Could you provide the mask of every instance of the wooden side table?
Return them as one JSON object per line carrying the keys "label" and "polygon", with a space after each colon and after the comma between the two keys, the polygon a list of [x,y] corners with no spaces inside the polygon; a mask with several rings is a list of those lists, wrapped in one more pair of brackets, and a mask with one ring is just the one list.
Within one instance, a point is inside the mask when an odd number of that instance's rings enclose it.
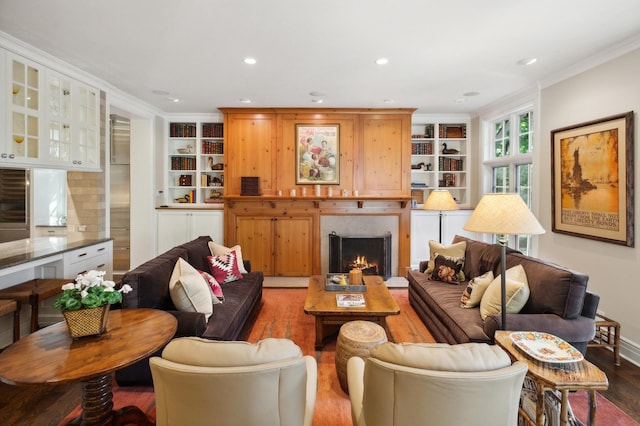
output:
{"label": "wooden side table", "polygon": [[596,330],[594,339],[586,345],[589,347],[603,347],[612,348],[614,357],[614,363],[616,366],[620,366],[620,324],[613,320],[602,315],[597,314],[595,324]]}
{"label": "wooden side table", "polygon": [[527,363],[528,369],[527,376],[536,384],[536,415],[535,424],[523,409],[518,410],[522,417],[530,424],[534,424],[538,426],[544,426],[544,407],[545,399],[543,394],[547,391],[559,391],[561,395],[561,405],[560,426],[566,426],[568,421],[568,395],[570,391],[587,390],[589,395],[589,410],[588,425],[595,426],[596,402],[595,393],[599,390],[606,390],[608,386],[608,380],[605,374],[596,366],[585,360],[564,365],[565,369],[554,364],[537,361],[526,355],[516,348],[510,337],[511,331],[496,331],[494,338],[496,344],[505,350],[513,360],[519,360]]}

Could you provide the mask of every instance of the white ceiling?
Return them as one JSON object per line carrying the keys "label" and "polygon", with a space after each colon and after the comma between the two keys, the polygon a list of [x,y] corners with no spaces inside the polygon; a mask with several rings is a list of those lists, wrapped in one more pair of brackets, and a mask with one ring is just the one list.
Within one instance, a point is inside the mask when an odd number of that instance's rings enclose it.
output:
{"label": "white ceiling", "polygon": [[[168,113],[214,113],[217,107],[310,107],[417,108],[419,113],[469,113],[504,97],[540,83],[581,62],[639,37],[640,33],[640,0],[439,0],[0,0],[0,30],[67,62]],[[527,67],[516,65],[520,59],[536,57],[538,63]],[[312,103],[311,91],[323,92],[323,104]],[[245,56],[256,57],[256,66],[242,63]],[[383,67],[373,62],[381,56],[390,59]],[[252,104],[241,104],[239,99],[252,99]],[[180,98],[180,103],[171,102],[168,98]],[[464,96],[469,92],[479,92],[477,96]]]}

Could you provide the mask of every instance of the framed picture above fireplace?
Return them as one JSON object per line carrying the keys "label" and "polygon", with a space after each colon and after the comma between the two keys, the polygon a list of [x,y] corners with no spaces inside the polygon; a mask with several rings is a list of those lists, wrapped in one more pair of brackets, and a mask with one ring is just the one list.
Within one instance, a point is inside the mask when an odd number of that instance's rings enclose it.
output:
{"label": "framed picture above fireplace", "polygon": [[296,124],[296,184],[340,184],[340,156],[339,152],[340,138],[340,129],[339,124],[325,124],[321,125],[305,124]]}

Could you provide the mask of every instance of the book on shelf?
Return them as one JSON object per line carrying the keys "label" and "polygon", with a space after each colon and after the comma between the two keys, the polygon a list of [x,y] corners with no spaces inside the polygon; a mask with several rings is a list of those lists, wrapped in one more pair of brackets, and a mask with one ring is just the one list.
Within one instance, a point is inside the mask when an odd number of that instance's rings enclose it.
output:
{"label": "book on shelf", "polygon": [[365,307],[365,302],[363,294],[353,294],[349,293],[347,294],[337,294],[336,297],[338,307],[346,308],[351,307]]}

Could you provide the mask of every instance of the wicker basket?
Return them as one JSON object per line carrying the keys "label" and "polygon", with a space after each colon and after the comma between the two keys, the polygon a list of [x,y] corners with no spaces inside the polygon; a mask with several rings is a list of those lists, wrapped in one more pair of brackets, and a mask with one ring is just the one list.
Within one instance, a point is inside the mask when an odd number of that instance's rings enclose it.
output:
{"label": "wicker basket", "polygon": [[72,338],[77,338],[86,336],[99,335],[106,330],[108,319],[108,313],[110,308],[109,304],[100,307],[68,311],[62,311]]}

